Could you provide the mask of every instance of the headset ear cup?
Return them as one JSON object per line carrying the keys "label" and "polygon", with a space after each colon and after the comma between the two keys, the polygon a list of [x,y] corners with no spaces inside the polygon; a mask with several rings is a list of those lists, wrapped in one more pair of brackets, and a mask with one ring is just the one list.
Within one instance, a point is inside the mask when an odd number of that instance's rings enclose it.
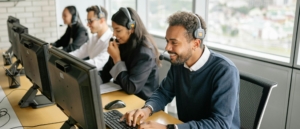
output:
{"label": "headset ear cup", "polygon": [[97,18],[101,18],[105,17],[105,13],[102,11],[101,6],[97,6],[96,4],[97,9],[98,7],[98,11],[99,11],[97,16],[99,17]]}
{"label": "headset ear cup", "polygon": [[126,26],[128,30],[133,29],[135,28],[136,24],[136,22],[135,21],[131,19],[131,17],[130,13],[127,8],[121,7],[120,10],[122,10],[125,14],[126,16],[129,20],[127,24],[126,25]]}
{"label": "headset ear cup", "polygon": [[202,39],[200,40],[204,39],[205,35],[205,33],[203,29],[196,29],[194,32],[194,38],[198,39]]}
{"label": "headset ear cup", "polygon": [[102,11],[99,15],[101,19],[102,18],[106,16],[105,15]]}
{"label": "headset ear cup", "polygon": [[202,39],[202,41],[205,37],[205,30],[203,29],[199,30],[201,31],[201,35],[200,39]]}
{"label": "headset ear cup", "polygon": [[131,27],[131,24],[129,22],[126,27],[129,31]]}
{"label": "headset ear cup", "polygon": [[130,21],[132,22],[129,21],[128,25],[127,23],[127,27],[130,31],[130,29],[134,29],[135,27],[135,21]]}
{"label": "headset ear cup", "polygon": [[72,15],[72,24],[76,24],[77,22],[77,17],[75,12],[75,15]]}
{"label": "headset ear cup", "polygon": [[198,36],[198,29],[196,29],[193,34],[194,38],[196,39],[200,38]]}
{"label": "headset ear cup", "polygon": [[205,35],[205,33],[203,29],[197,29],[194,33],[194,37],[198,39],[204,39]]}
{"label": "headset ear cup", "polygon": [[198,22],[197,21],[198,25],[198,29],[195,30],[193,36],[194,34],[194,38],[203,40],[205,36],[205,32],[204,29],[202,29],[200,20],[196,14],[193,14],[196,18]]}
{"label": "headset ear cup", "polygon": [[78,19],[77,16],[78,18],[77,14],[78,16],[77,11],[75,8],[75,13],[76,14],[72,15],[72,21],[71,19],[72,24],[76,24]]}

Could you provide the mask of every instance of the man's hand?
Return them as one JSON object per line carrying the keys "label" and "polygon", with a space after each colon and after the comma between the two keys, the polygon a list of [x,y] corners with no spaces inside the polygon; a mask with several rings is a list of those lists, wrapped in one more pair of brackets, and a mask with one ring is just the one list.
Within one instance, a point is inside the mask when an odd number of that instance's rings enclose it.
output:
{"label": "man's hand", "polygon": [[118,45],[115,41],[111,41],[109,44],[108,49],[107,50],[110,55],[112,58],[114,62],[115,65],[118,61],[120,61],[121,60],[120,53]]}
{"label": "man's hand", "polygon": [[125,119],[127,124],[130,126],[136,127],[134,126],[139,125],[144,122],[144,120],[148,118],[151,112],[152,111],[148,108],[144,108],[142,109],[137,109],[132,111],[126,112],[120,120],[121,121],[123,121]]}
{"label": "man's hand", "polygon": [[161,124],[153,121],[149,121],[142,123],[139,125],[139,129],[167,129],[166,125]]}

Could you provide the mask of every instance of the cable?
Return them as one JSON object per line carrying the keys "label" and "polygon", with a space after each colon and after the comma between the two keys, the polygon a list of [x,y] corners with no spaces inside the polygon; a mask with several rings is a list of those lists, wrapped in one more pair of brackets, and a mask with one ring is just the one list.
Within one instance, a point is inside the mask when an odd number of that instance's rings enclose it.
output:
{"label": "cable", "polygon": [[64,121],[59,121],[61,122],[56,122],[44,124],[37,125],[31,126],[18,126],[10,128],[11,129],[19,128],[23,127],[27,127],[32,128],[42,126],[54,124],[66,122]]}
{"label": "cable", "polygon": [[2,99],[0,102],[1,104],[2,102],[6,97],[7,99],[7,95],[8,96],[13,92],[17,90],[29,90],[27,89],[16,89],[12,91],[3,98]]}
{"label": "cable", "polygon": [[[0,118],[6,116],[7,114],[9,118],[7,122],[5,122],[2,126],[1,124],[0,128],[4,126],[10,121],[11,117],[9,113],[8,114],[8,109],[6,108],[1,108],[0,111]],[[12,91],[3,98],[2,99],[0,102],[1,104],[3,100],[13,92],[17,90],[28,90],[26,89],[16,89]]]}
{"label": "cable", "polygon": [[[5,108],[1,108],[0,111],[0,118],[5,116],[8,115],[9,117],[8,121],[2,125],[1,124],[0,128],[4,126],[9,122],[11,118],[9,114],[7,109]],[[18,126],[10,128],[11,129],[19,128],[23,127],[27,127],[32,128],[42,126],[54,124],[66,122],[64,121],[59,121],[61,122],[56,122],[44,124],[37,125],[31,126]],[[16,89],[12,91],[3,98],[2,99],[0,102],[1,104],[3,100],[13,92],[17,90],[26,90],[26,91],[29,89]]]}
{"label": "cable", "polygon": [[[8,113],[8,110],[5,108],[1,108],[0,111],[0,118],[4,116]],[[7,111],[2,111],[4,109]],[[3,113],[5,114],[2,114]]]}
{"label": "cable", "polygon": [[[5,108],[1,108],[0,111],[0,118],[6,116],[7,114],[9,118],[7,122],[5,122],[2,126],[1,124],[0,128],[6,125],[10,120],[10,116],[7,109]],[[6,111],[3,111],[4,110]],[[2,114],[3,113],[5,114]]]}
{"label": "cable", "polygon": [[[4,124],[0,126],[0,128],[6,125],[10,120],[10,116],[7,109],[6,108],[1,108],[0,111],[0,118],[6,116],[7,114],[9,118],[8,119]],[[3,109],[4,109],[7,111],[3,111]],[[2,114],[3,113],[5,114]]]}

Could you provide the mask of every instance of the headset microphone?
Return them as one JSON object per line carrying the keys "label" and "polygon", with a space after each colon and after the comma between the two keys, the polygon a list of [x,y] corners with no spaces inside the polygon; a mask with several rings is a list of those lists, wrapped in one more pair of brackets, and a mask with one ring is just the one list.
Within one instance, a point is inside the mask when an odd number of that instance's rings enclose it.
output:
{"label": "headset microphone", "polygon": [[164,56],[165,52],[167,52],[165,49],[164,52],[161,54],[160,54],[159,58],[160,60],[164,60]]}

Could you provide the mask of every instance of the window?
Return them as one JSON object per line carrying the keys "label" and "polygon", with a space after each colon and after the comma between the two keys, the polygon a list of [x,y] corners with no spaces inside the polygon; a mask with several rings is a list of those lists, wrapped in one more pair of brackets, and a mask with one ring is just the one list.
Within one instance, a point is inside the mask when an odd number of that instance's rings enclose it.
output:
{"label": "window", "polygon": [[209,43],[215,43],[244,49],[265,54],[288,58],[290,57],[291,51],[294,24],[296,4],[296,0],[263,0],[265,1],[257,0],[210,0],[208,5],[208,19],[207,21],[208,31],[206,39]]}
{"label": "window", "polygon": [[136,0],[107,0],[108,4],[109,2],[108,17],[108,24],[111,24],[111,16],[118,11],[120,7],[130,7],[134,9],[135,11],[136,9]]}
{"label": "window", "polygon": [[185,11],[192,12],[192,5],[193,1],[191,0],[148,0],[148,4],[147,2],[148,7],[147,26],[150,33],[162,36],[166,35],[165,34],[165,32],[168,26],[167,19],[170,15],[178,11]]}
{"label": "window", "polygon": [[300,42],[298,42],[299,46],[298,50],[298,54],[297,65],[299,65],[300,67]]}

